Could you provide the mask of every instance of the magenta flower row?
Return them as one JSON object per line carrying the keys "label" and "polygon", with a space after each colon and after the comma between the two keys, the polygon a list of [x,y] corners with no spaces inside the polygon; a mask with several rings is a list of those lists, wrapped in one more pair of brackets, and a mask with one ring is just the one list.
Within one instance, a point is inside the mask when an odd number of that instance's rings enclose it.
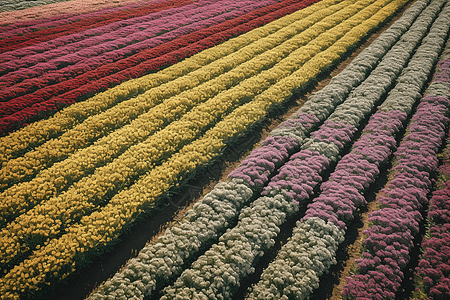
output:
{"label": "magenta flower row", "polygon": [[322,178],[319,174],[329,167],[329,160],[325,156],[320,154],[316,151],[302,150],[301,151],[293,155],[286,164],[281,167],[278,174],[274,176],[267,186],[263,189],[262,195],[273,196],[277,194],[284,194],[288,199],[293,201],[298,204],[302,203],[309,199],[313,195],[315,186],[321,182]]}
{"label": "magenta flower row", "polygon": [[434,224],[429,231],[430,237],[423,240],[421,246],[424,251],[420,258],[418,265],[415,270],[416,275],[420,278],[422,289],[430,299],[445,299],[450,297],[450,187],[448,181],[445,188],[434,192],[433,196],[430,200],[430,205],[428,213],[428,219]]}
{"label": "magenta flower row", "polygon": [[362,259],[357,260],[358,268],[358,274],[347,278],[347,283],[342,294],[351,299],[361,297],[376,299],[383,299],[394,298],[403,278],[403,270],[409,261],[409,251],[413,244],[414,235],[419,231],[419,223],[422,218],[420,211],[427,200],[426,196],[431,183],[429,177],[431,172],[437,168],[437,162],[436,155],[442,141],[450,104],[449,100],[442,104],[442,99],[435,99],[429,96],[423,98],[408,128],[408,134],[405,138],[395,154],[393,178],[381,192],[377,200],[381,208],[370,214],[368,221],[373,225],[363,232],[367,237],[364,241],[365,252]]}
{"label": "magenta flower row", "polygon": [[341,151],[345,145],[352,141],[352,138],[357,129],[352,125],[341,122],[336,122],[332,120],[326,120],[319,130],[315,131],[316,132],[311,133],[311,137],[316,141],[331,143],[335,144]]}
{"label": "magenta flower row", "polygon": [[439,168],[439,181],[443,184],[442,188],[434,192],[430,200],[427,215],[427,222],[430,227],[424,239],[421,244],[422,253],[419,259],[418,265],[415,269],[415,279],[416,289],[413,294],[420,295],[425,295],[430,299],[441,299],[450,298],[450,181],[448,180],[450,173],[450,165],[449,156],[450,144],[447,140],[447,148],[444,152],[444,159],[443,163]]}
{"label": "magenta flower row", "polygon": [[394,136],[402,127],[402,125],[406,118],[406,113],[399,111],[395,111],[385,112],[379,111],[370,118],[368,123],[364,129],[361,137],[353,146],[351,152],[343,157],[338,163],[335,170],[330,176],[329,180],[321,185],[321,193],[319,197],[315,198],[308,208],[302,220],[305,221],[310,218],[314,217],[318,217],[327,222],[332,222],[340,229],[347,230],[346,224],[353,219],[353,215],[356,209],[367,202],[361,193],[365,191],[376,179],[379,174],[380,164],[387,160],[396,144]]}
{"label": "magenta flower row", "polygon": [[436,82],[450,82],[450,59],[447,59],[440,61],[437,65],[436,69],[438,70],[434,76],[433,81]]}
{"label": "magenta flower row", "polygon": [[[245,160],[241,162],[240,166],[231,172],[227,178],[238,178],[243,179],[246,184],[254,190],[259,190],[267,184],[270,179],[270,175],[274,173],[277,169],[287,161],[290,155],[299,150],[300,144],[299,140],[293,137],[276,135],[267,137],[262,143],[260,147],[253,150],[249,156]],[[314,127],[320,121],[313,114],[307,113],[298,113],[295,117],[291,118],[280,124],[277,128],[281,129],[292,128],[304,128],[305,133],[300,139],[304,137],[306,133]]]}

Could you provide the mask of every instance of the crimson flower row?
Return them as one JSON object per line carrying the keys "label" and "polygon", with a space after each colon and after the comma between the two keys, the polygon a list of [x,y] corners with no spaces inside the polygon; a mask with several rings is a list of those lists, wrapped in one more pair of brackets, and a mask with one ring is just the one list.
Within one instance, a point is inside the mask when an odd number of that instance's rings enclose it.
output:
{"label": "crimson flower row", "polygon": [[[198,22],[190,17],[181,19],[179,24],[171,18],[170,25],[166,22],[161,26],[154,25],[148,30],[154,33],[167,31],[162,28],[171,26],[173,30],[169,30],[161,35],[154,35],[136,43],[132,42],[133,33],[123,39],[116,39],[113,43],[107,42],[97,46],[91,47],[38,64],[34,66],[9,73],[3,77],[5,86],[12,84],[0,93],[0,101],[7,101],[0,104],[0,117],[6,116],[35,103],[34,101],[23,101],[23,98],[12,98],[33,92],[44,87],[71,79],[75,76],[100,67],[106,62],[114,62],[146,49],[153,48],[195,31],[222,23],[228,19],[232,19],[245,14],[266,4],[270,4],[273,0],[263,2],[245,1],[235,5],[235,9],[231,10],[229,4],[218,5],[214,4],[207,8],[198,8],[199,14],[194,17],[199,18]],[[115,50],[102,53],[112,46]],[[124,45],[123,49],[116,45]],[[142,35],[139,31],[136,35]]]}
{"label": "crimson flower row", "polygon": [[100,15],[92,18],[82,19],[72,23],[53,28],[39,30],[35,32],[29,33],[22,36],[16,36],[9,38],[0,41],[0,53],[2,53],[29,46],[54,39],[66,35],[72,34],[93,28],[102,26],[122,20],[144,16],[151,13],[161,11],[171,7],[177,7],[189,4],[193,2],[192,0],[165,0],[167,1],[151,2],[130,10],[118,11]]}
{"label": "crimson flower row", "polygon": [[[292,0],[285,1],[262,8],[232,20],[228,20],[220,24],[183,36],[172,41],[142,52],[133,56],[88,72],[66,81],[43,88],[36,92],[16,99],[40,102],[7,117],[0,119],[0,135],[5,135],[16,129],[22,127],[28,123],[59,110],[78,101],[129,79],[142,76],[151,71],[175,63],[179,60],[190,56],[224,41],[234,36],[244,33],[316,2],[318,0],[306,0],[296,3]],[[81,120],[88,116],[81,116]]]}
{"label": "crimson flower row", "polygon": [[[108,297],[143,297],[148,290],[147,285],[155,286],[154,277],[159,277],[166,285],[170,279],[181,272],[180,266],[196,256],[193,254],[185,257],[186,249],[201,249],[208,245],[202,242],[204,229],[194,235],[189,220],[184,220],[183,224],[167,232],[154,247],[150,245],[142,250],[137,259],[130,262],[125,270],[116,274],[114,278],[102,285],[100,289],[92,295],[92,299],[104,299]],[[277,227],[269,224],[281,222],[286,216],[284,209],[289,214],[298,209],[298,205],[291,201],[286,201],[282,195],[278,195],[276,198],[263,196],[242,213],[241,222],[245,225],[225,235],[231,239],[227,244],[228,246],[237,245],[240,239],[235,233],[240,230],[253,243],[261,243],[263,247],[271,244],[273,236],[277,234]],[[264,142],[266,150],[263,155],[267,160],[266,168],[276,169],[299,145],[292,137],[278,135],[270,137]],[[233,273],[227,272],[223,278],[210,274],[216,278],[214,285],[220,289],[219,285],[226,283],[229,286],[217,293],[213,291],[211,295],[225,294],[229,291],[229,287],[236,284],[236,273],[244,273],[248,271],[248,267],[251,263],[250,259],[259,255],[260,251],[256,248],[252,250],[246,246],[242,250],[240,258],[227,252],[228,262],[237,262]],[[328,159],[317,152],[305,151],[294,159],[299,165],[303,165],[303,170],[308,170],[310,182],[305,182],[310,188],[314,185],[313,181],[320,180],[318,174],[323,166],[328,166]],[[206,219],[211,212],[201,203],[187,214],[197,215],[204,211],[202,215]],[[225,194],[221,189],[226,185],[239,182],[250,185],[245,178],[229,178],[229,182],[218,185],[217,190]],[[310,122],[306,116],[301,123],[307,127]],[[226,210],[225,216],[233,213],[238,214],[233,210]],[[207,264],[213,263],[215,257],[209,257]],[[264,226],[260,221],[261,219],[268,222],[269,226]],[[270,211],[274,211],[280,219],[274,218]],[[184,274],[185,279],[189,281],[194,278]],[[222,249],[224,244],[220,242],[217,248]],[[262,176],[258,176],[262,181],[268,181]],[[260,218],[258,222],[253,222],[253,218]],[[266,233],[262,234],[261,228],[266,229]],[[252,165],[248,159],[244,164]],[[222,267],[214,272],[222,272]],[[261,187],[265,184],[255,183]],[[297,164],[291,163],[295,169]],[[270,147],[275,152],[269,152]],[[176,235],[171,234],[174,230]],[[266,170],[255,170],[258,172]],[[253,153],[258,153],[257,149]],[[208,194],[205,198],[209,198]]]}

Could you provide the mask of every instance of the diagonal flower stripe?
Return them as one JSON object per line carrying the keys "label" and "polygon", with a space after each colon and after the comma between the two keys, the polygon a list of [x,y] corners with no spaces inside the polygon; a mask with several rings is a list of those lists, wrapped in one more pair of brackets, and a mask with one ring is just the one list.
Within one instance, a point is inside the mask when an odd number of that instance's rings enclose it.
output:
{"label": "diagonal flower stripe", "polygon": [[[120,2],[90,0],[82,9],[80,0],[65,1],[39,0],[30,5],[12,4],[10,0],[0,0],[5,9],[26,9],[0,13],[0,42],[6,51],[0,54],[0,127],[3,135],[0,139],[0,294],[2,299],[29,299],[43,297],[91,264],[93,260],[114,249],[123,234],[170,202],[174,193],[209,168],[216,169],[241,140],[265,124],[336,65],[391,18],[409,0],[263,0],[216,1],[126,0]],[[410,262],[410,251],[427,211],[427,224],[411,297],[422,299],[446,296],[446,197],[447,165],[440,167],[438,189],[428,204],[427,193],[434,183],[432,174],[445,154],[437,154],[447,130],[450,88],[448,39],[450,6],[446,0],[415,0],[401,15],[324,87],[310,96],[293,115],[277,127],[220,183],[193,206],[182,219],[149,243],[112,277],[94,289],[88,299],[179,299],[208,298],[233,299],[239,290],[248,290],[242,297],[253,299],[305,299],[316,293],[324,275],[337,261],[339,248],[358,210],[368,204],[365,197],[386,166],[392,166],[386,187],[377,195],[377,209],[370,214],[360,258],[342,293],[344,299],[368,298],[383,299],[406,295],[404,273]],[[271,261],[261,275],[253,274],[263,256]],[[274,242],[287,234],[289,238],[279,251]],[[292,220],[299,220],[291,233],[289,229]],[[257,282],[247,287],[249,277]]]}

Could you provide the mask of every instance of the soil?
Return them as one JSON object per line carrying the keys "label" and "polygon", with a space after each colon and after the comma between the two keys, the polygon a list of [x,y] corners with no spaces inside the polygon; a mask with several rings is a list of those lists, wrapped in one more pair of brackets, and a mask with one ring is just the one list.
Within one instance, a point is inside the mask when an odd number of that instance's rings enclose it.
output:
{"label": "soil", "polygon": [[[253,135],[253,139],[249,140],[246,147],[233,151],[233,158],[209,168],[206,173],[190,182],[180,195],[172,198],[153,215],[141,221],[122,237],[121,241],[115,245],[113,251],[105,254],[91,263],[89,267],[82,269],[54,287],[39,299],[49,299],[80,300],[85,298],[100,284],[112,276],[125,265],[128,260],[136,256],[140,250],[150,241],[154,240],[168,228],[177,223],[191,206],[214,188],[217,183],[226,180],[228,174],[239,165],[242,160],[267,137],[269,132],[299,109],[312,93],[319,90],[328,84],[332,77],[336,75],[346,67],[359,53],[373,42],[378,36],[398,19],[402,14],[414,1],[413,0],[394,15],[392,19],[374,32],[344,60],[339,63],[330,73],[321,76],[314,89],[311,89],[289,103],[283,114],[270,120],[266,127]],[[323,278],[321,286],[311,299],[340,299],[340,292],[350,271],[351,263],[359,254],[361,235],[367,216],[374,206],[374,202],[371,202],[355,221],[355,227],[351,230],[348,239],[341,245],[338,264],[330,271],[329,276]],[[282,239],[279,243],[281,247]]]}

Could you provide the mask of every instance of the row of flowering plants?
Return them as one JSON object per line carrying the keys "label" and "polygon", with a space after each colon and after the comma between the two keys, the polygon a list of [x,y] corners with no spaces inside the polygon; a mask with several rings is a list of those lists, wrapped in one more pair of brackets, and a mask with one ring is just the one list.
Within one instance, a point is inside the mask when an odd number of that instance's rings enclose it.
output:
{"label": "row of flowering plants", "polygon": [[[0,13],[0,33],[11,29],[28,27],[38,25],[49,21],[73,18],[78,19],[84,15],[89,14],[101,14],[108,11],[116,11],[122,8],[126,10],[139,6],[139,2],[141,3],[144,1],[128,0],[123,0],[119,2],[111,0],[107,1],[103,0],[92,0],[88,1],[82,0],[73,0],[69,1],[62,1],[48,5],[38,5],[34,7],[20,10],[11,10]],[[147,2],[156,0],[148,0]]]}
{"label": "row of flowering plants", "polygon": [[0,12],[12,10],[16,10],[23,9],[35,6],[43,5],[60,2],[64,1],[68,1],[66,0],[48,0],[32,1],[31,3],[27,1],[20,1],[18,4],[17,1],[6,0],[2,0],[0,3]]}
{"label": "row of flowering plants", "polygon": [[[93,28],[99,27],[123,20],[139,17],[155,12],[161,11],[171,7],[183,6],[187,4],[191,4],[193,0],[183,0],[179,1],[171,0],[160,0],[156,1],[150,0],[151,1],[140,2],[138,6],[132,6],[122,7],[109,12],[105,11],[99,13],[70,17],[66,20],[66,24],[53,23],[53,18],[47,19],[45,23],[36,27],[29,33],[25,32],[22,35],[19,28],[18,34],[8,37],[2,41],[2,52],[10,51],[16,49],[25,47],[58,38],[66,34],[72,34]],[[26,24],[24,27],[28,27]],[[9,26],[5,26],[7,29]]]}
{"label": "row of flowering plants", "polygon": [[[449,86],[443,87],[439,77],[448,76],[448,70],[438,68],[435,74],[435,78],[422,97],[414,115],[406,129],[406,133],[394,155],[388,182],[376,197],[377,209],[369,214],[369,228],[363,231],[364,237],[361,258],[356,260],[356,274],[346,278],[346,282],[342,294],[344,299],[360,299],[361,297],[373,299],[394,299],[400,290],[405,270],[410,260],[410,253],[422,222],[424,210],[428,203],[427,195],[431,187],[431,176],[438,166],[437,154],[445,136],[445,129],[447,125],[450,106],[448,95]],[[423,75],[421,80],[409,81],[401,82],[402,88],[399,92],[392,95],[406,101],[398,101],[402,104],[407,102],[409,97],[419,94],[422,87],[416,84],[427,81],[427,76]],[[417,63],[408,67],[412,74],[420,74],[424,65],[437,60],[436,53],[431,53],[430,49],[423,49],[423,53]],[[443,283],[443,289],[437,284],[430,296],[439,300],[447,292],[444,278]],[[449,24],[442,24],[438,50],[443,48]],[[436,265],[434,270],[424,262],[419,262],[419,275],[425,269],[434,274],[439,272],[440,266]],[[423,284],[430,284],[430,278],[425,275]],[[438,43],[438,38],[429,39],[429,43]],[[412,88],[418,86],[416,90],[410,95]],[[433,210],[433,203],[430,207],[431,215]]]}
{"label": "row of flowering plants", "polygon": [[[37,151],[33,151],[32,155],[10,160],[2,170],[9,178],[6,182],[14,183],[26,176],[26,172],[38,171],[45,168],[51,162],[47,154],[50,150],[57,155],[55,160],[63,158],[65,153],[78,151],[72,156],[48,168],[29,181],[13,185],[1,194],[9,200],[2,206],[4,219],[14,217],[44,200],[48,199],[55,191],[60,192],[73,182],[82,179],[72,189],[74,195],[78,195],[80,189],[90,186],[89,190],[97,190],[97,197],[101,198],[110,190],[120,186],[134,176],[142,174],[163,157],[177,150],[182,145],[197,137],[203,129],[208,127],[225,113],[237,105],[244,103],[305,62],[308,57],[291,55],[285,57],[290,50],[294,54],[303,50],[302,46],[319,34],[314,27],[304,31],[305,25],[300,21],[289,26],[301,31],[298,35],[279,45],[268,43],[275,40],[278,35],[257,42],[241,50],[260,53],[264,50],[270,50],[251,59],[229,71],[203,84],[168,99],[144,113],[127,125],[107,135],[89,147],[80,150],[81,144],[72,138],[84,131],[83,139],[89,137],[86,125],[91,129],[94,135],[105,116],[115,116],[129,107],[136,115],[141,112],[135,104],[139,103],[141,107],[155,103],[162,93],[170,93],[167,87],[163,85],[127,103],[122,103],[76,127],[71,131],[66,132],[62,137],[42,147],[43,156],[39,157]],[[212,70],[219,65],[238,64],[239,51],[206,67]],[[135,161],[127,176],[116,176],[119,164],[125,166]],[[328,11],[342,10],[348,2],[345,2]],[[92,180],[98,181],[102,187],[99,191],[92,184]],[[179,88],[178,82],[183,82],[177,79],[171,83],[173,88]],[[316,21],[319,12],[308,17]],[[205,69],[195,73],[199,76],[204,76]],[[271,67],[271,72],[258,72]],[[152,154],[151,159],[147,159],[148,152]],[[110,117],[111,122],[120,120]],[[23,168],[18,168],[18,162],[22,164]],[[303,37],[309,34],[309,40]],[[146,161],[138,164],[138,160]],[[94,175],[86,176],[95,171]],[[322,15],[328,12],[321,11]],[[33,162],[36,167],[33,171]]]}
{"label": "row of flowering plants", "polygon": [[[416,289],[412,294],[412,299],[444,299],[450,297],[450,267],[449,263],[450,249],[450,185],[449,170],[450,164],[449,149],[449,143],[448,141],[441,157],[443,162],[438,168],[437,189],[433,192],[428,204],[428,208],[426,218],[426,232],[421,244],[421,254],[416,268],[414,277]],[[450,62],[448,54],[450,50],[450,46],[445,48],[443,56],[443,59],[439,61],[436,74],[433,81],[433,86],[439,87],[428,97],[433,98],[449,97],[450,92],[449,78],[450,74],[448,67]]]}
{"label": "row of flowering plants", "polygon": [[[67,154],[43,167],[32,167],[40,158],[36,154],[40,152],[32,150],[33,155],[21,156],[20,144],[13,145],[5,160],[6,164],[12,159],[17,163],[8,170],[15,171],[22,162],[22,170],[35,169],[25,176],[17,175],[23,182],[15,185],[17,179],[9,180],[5,167],[2,196],[8,196],[2,207],[3,215],[1,261],[2,275],[0,288],[2,296],[9,298],[31,297],[46,286],[71,274],[91,259],[107,250],[145,209],[150,209],[160,197],[184,177],[220,154],[227,142],[262,120],[273,106],[291,99],[294,93],[315,78],[321,72],[340,60],[345,53],[399,9],[406,1],[367,0],[357,1],[337,1],[325,0],[266,25],[272,32],[260,29],[203,52],[160,72],[142,80],[146,84],[155,86],[142,94],[123,102],[101,113],[101,117],[94,115],[74,127],[70,135],[51,140],[47,143],[60,143],[60,147],[50,147],[40,153],[51,157],[68,148]],[[211,228],[212,223],[201,220],[214,233],[209,233],[210,238],[226,226],[233,214],[222,216],[219,212],[218,229]],[[235,206],[236,214],[249,197],[230,196],[228,206]],[[234,185],[240,192],[251,195],[253,191],[239,182]],[[123,118],[122,124],[108,127],[107,123],[119,122]],[[41,159],[38,164],[45,164],[47,160]]]}
{"label": "row of flowering plants", "polygon": [[[443,6],[443,2],[431,5],[418,20],[415,26],[411,25],[426,6],[428,1],[418,1],[398,22],[368,48],[325,88],[310,98],[295,116],[282,124],[230,175],[228,181],[219,185],[191,209],[182,223],[169,230],[155,243],[144,248],[137,257],[129,262],[125,269],[106,282],[92,295],[91,299],[140,298],[152,296],[173,280],[174,276],[180,276],[173,285],[165,288],[163,299],[223,298],[232,298],[241,280],[252,272],[257,259],[272,246],[281,224],[298,211],[299,203],[306,204],[321,179],[321,174],[338,160],[338,155],[350,142],[360,123],[369,116],[373,107],[383,99],[383,93],[373,93],[373,97],[366,103],[357,95],[370,93],[373,82],[381,81],[385,94],[395,77],[399,75],[417,45],[404,41],[392,47],[405,33],[404,38],[415,36],[418,44],[427,31],[423,24],[431,24]],[[239,213],[235,204],[224,210],[224,206],[218,206],[217,197],[229,194],[231,199],[235,199],[235,189],[246,187],[246,202],[262,194]],[[218,213],[227,218],[234,218],[239,215],[237,225],[221,235],[220,240],[196,260],[197,253],[208,248],[212,241],[226,229],[226,220],[217,220]],[[392,70],[392,63],[399,60],[404,63],[397,64],[395,75],[386,75],[388,80],[383,80],[381,68]],[[372,70],[391,48],[389,57],[379,69]],[[338,229],[333,236],[335,245],[343,236]],[[371,71],[377,73],[365,84],[361,84]],[[194,260],[191,267],[183,271],[182,267]],[[346,97],[354,87],[357,91],[351,97]],[[317,131],[313,131],[336,109]],[[354,113],[356,108],[362,112],[354,119]],[[205,227],[210,217],[213,226]],[[397,121],[393,128],[401,127],[401,122]],[[304,285],[309,289],[311,282],[305,281]],[[312,140],[304,140],[310,132]],[[446,18],[444,12],[438,22]],[[377,142],[382,145],[388,139]],[[195,224],[200,224],[196,233]],[[230,200],[224,200],[227,207]],[[410,26],[411,31],[404,33]],[[239,204],[244,203],[240,198]]]}
{"label": "row of flowering plants", "polygon": [[[300,1],[286,0],[281,2],[258,9],[241,16],[210,27],[195,31],[123,59],[103,65],[98,68],[79,75],[62,82],[46,86],[30,94],[14,98],[15,102],[30,102],[34,104],[15,113],[0,119],[0,131],[4,134],[21,127],[29,121],[46,115],[49,111],[53,112],[96,93],[107,89],[107,91],[87,100],[86,104],[79,103],[61,115],[56,115],[48,121],[53,125],[62,126],[61,131],[88,117],[153,87],[187,74],[233,52],[255,41],[276,31],[297,19],[299,14],[294,14],[291,19],[283,19],[284,24],[277,22],[224,44],[193,59],[186,61],[160,74],[144,76],[148,72],[160,69],[208,48],[225,41],[231,37],[244,33],[308,6],[317,1],[311,0]],[[50,138],[49,134],[56,135],[59,131],[50,133],[44,130],[49,126],[41,123],[36,125],[40,130],[27,129],[16,133],[22,147],[30,146],[24,139],[24,135],[32,134],[33,140],[42,142],[44,138]],[[112,89],[108,89],[116,84],[135,77],[139,79],[129,81]],[[16,147],[17,141],[10,141],[6,143]],[[21,93],[20,89],[11,92]],[[203,81],[209,79],[202,76]]]}
{"label": "row of flowering plants", "polygon": [[[63,54],[65,49],[60,50],[57,40],[52,40],[51,47],[57,47],[54,51],[50,50],[36,55],[46,60],[33,66],[22,68],[3,75],[5,85],[9,85],[7,80],[20,80],[17,84],[3,89],[2,96],[0,125],[3,135],[21,127],[30,121],[41,118],[69,105],[131,78],[135,78],[174,63],[183,58],[219,43],[238,33],[242,33],[268,22],[263,16],[272,11],[275,18],[293,12],[289,8],[281,11],[279,5],[275,11],[269,9],[260,14],[252,12],[257,8],[275,2],[270,0],[265,2],[242,1],[231,6],[245,6],[227,12],[231,5],[225,1],[209,5],[217,8],[202,9],[197,15],[183,17],[189,24],[180,23],[177,28],[176,22],[162,23],[142,31],[136,26],[128,30],[127,37],[110,40],[114,34],[108,33],[109,39],[104,42],[95,34],[89,38],[95,45],[85,48],[86,39],[77,42],[76,36],[70,35],[70,53],[48,60],[46,53],[51,57],[51,52]],[[2,65],[8,70],[17,58],[15,51],[3,53],[7,61]],[[144,37],[146,31],[153,31],[153,37]],[[34,46],[39,53],[44,43]],[[140,42],[136,42],[130,32],[134,32],[137,37]],[[114,33],[121,30],[116,21]],[[29,54],[26,47],[17,51]],[[77,52],[77,44],[82,44],[83,49]],[[218,8],[225,12],[217,15]],[[237,22],[233,19],[242,16]],[[172,20],[173,16],[169,15],[166,17]],[[85,54],[93,56],[85,58]],[[80,51],[86,53],[80,56]],[[96,45],[99,38],[100,45]],[[254,21],[248,18],[259,19]],[[215,27],[211,30],[208,26]]]}
{"label": "row of flowering plants", "polygon": [[[412,299],[444,299],[450,296],[450,290],[449,261],[450,251],[449,247],[450,243],[450,193],[449,180],[439,183],[441,188],[433,192],[431,199],[429,201],[429,206],[426,219],[427,225],[427,231],[421,245],[422,253],[419,259],[418,265],[415,269],[415,284],[416,288],[412,295]],[[448,169],[448,157],[446,157],[446,162],[444,168]]]}

